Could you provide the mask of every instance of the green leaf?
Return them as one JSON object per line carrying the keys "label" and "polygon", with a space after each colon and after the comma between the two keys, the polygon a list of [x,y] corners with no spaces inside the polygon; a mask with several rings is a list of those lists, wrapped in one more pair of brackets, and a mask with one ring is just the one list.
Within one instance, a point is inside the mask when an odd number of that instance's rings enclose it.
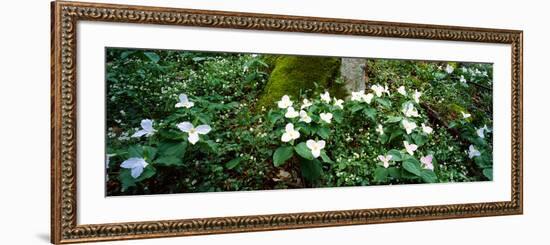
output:
{"label": "green leaf", "polygon": [[483,173],[485,177],[486,177],[490,180],[492,181],[493,179],[493,168],[485,168],[487,169],[483,169]]}
{"label": "green leaf", "polygon": [[160,56],[153,52],[144,52],[144,54],[148,59],[154,63],[156,63],[160,60]]}
{"label": "green leaf", "polygon": [[155,160],[156,163],[159,164],[169,166],[178,166],[183,164],[183,163],[182,159],[174,156],[163,156],[165,157],[161,157]]}
{"label": "green leaf", "polygon": [[377,182],[385,182],[387,180],[388,174],[389,174],[387,169],[382,167],[377,167],[374,172],[374,180]]}
{"label": "green leaf", "polygon": [[388,142],[390,142],[395,138],[403,134],[403,130],[394,130],[391,134],[390,138],[389,138]]}
{"label": "green leaf", "polygon": [[414,140],[415,144],[419,146],[419,147],[425,144],[426,143],[428,138],[427,137],[420,134],[412,134],[412,139]]}
{"label": "green leaf", "polygon": [[121,59],[125,59],[137,51],[124,51],[126,52],[122,52],[120,56]]}
{"label": "green leaf", "polygon": [[143,149],[143,157],[147,160],[151,160],[155,158],[157,150],[156,148],[149,146],[144,146]]}
{"label": "green leaf", "polygon": [[351,112],[354,113],[364,108],[364,106],[360,104],[356,104],[351,107]]}
{"label": "green leaf", "polygon": [[388,170],[389,177],[390,176],[395,179],[399,179],[401,177],[401,173],[400,170],[394,167],[390,167],[386,170]]}
{"label": "green leaf", "polygon": [[274,112],[271,111],[268,116],[269,120],[271,123],[275,123],[280,119],[282,118],[282,114]]}
{"label": "green leaf", "polygon": [[333,116],[334,120],[338,123],[341,123],[343,120],[342,110],[336,110],[338,111],[333,111]]}
{"label": "green leaf", "polygon": [[131,173],[129,169],[121,169],[118,178],[120,183],[121,183],[123,192],[127,190],[128,190],[128,188],[136,186],[135,180],[131,175]]}
{"label": "green leaf", "polygon": [[420,176],[423,180],[424,181],[428,183],[433,183],[437,182],[437,177],[433,171],[431,170],[429,170],[423,169]]}
{"label": "green leaf", "polygon": [[172,156],[178,158],[182,158],[185,154],[185,152],[187,148],[187,143],[186,141],[178,142],[168,142],[164,141],[159,145],[158,150],[160,155],[165,156]]}
{"label": "green leaf", "polygon": [[139,158],[143,157],[143,148],[141,146],[137,145],[133,145],[128,148],[128,152],[129,158],[134,157],[139,157]]}
{"label": "green leaf", "polygon": [[394,149],[387,151],[387,155],[391,155],[392,157],[391,161],[399,161],[403,160],[402,155],[402,153],[398,150]]}
{"label": "green leaf", "polygon": [[228,169],[232,169],[239,165],[241,161],[241,158],[239,157],[237,158],[236,158],[226,163],[225,166]]}
{"label": "green leaf", "polygon": [[412,158],[409,158],[403,162],[403,168],[409,172],[417,176],[419,176],[421,177],[423,168],[422,170],[419,163],[416,159]]}
{"label": "green leaf", "polygon": [[330,132],[331,131],[327,128],[325,127],[321,127],[317,130],[317,134],[324,139],[328,139]]}
{"label": "green leaf", "polygon": [[367,108],[363,111],[365,115],[369,118],[373,120],[376,120],[376,116],[377,112],[376,109],[372,108]]}
{"label": "green leaf", "polygon": [[330,159],[330,158],[323,149],[320,154],[321,157],[323,161],[327,163],[332,163],[330,164],[334,163],[334,161]]}
{"label": "green leaf", "polygon": [[320,161],[316,159],[310,160],[303,159],[300,164],[302,177],[303,176],[307,181],[313,182],[317,182],[315,181],[319,180],[323,173],[323,172]]}
{"label": "green leaf", "polygon": [[149,165],[148,166],[144,168],[143,172],[141,174],[136,180],[136,182],[139,182],[149,178],[155,175],[156,174],[156,170],[153,166]]}
{"label": "green leaf", "polygon": [[390,108],[391,106],[391,102],[389,100],[381,98],[376,98],[376,101],[381,105],[387,108]]}
{"label": "green leaf", "polygon": [[305,142],[303,142],[294,147],[294,148],[297,154],[306,159],[310,160],[314,159],[314,158],[309,148],[308,149]]}
{"label": "green leaf", "polygon": [[393,123],[400,122],[403,118],[400,116],[389,116],[387,120],[386,119],[385,123]]}
{"label": "green leaf", "polygon": [[291,146],[282,146],[278,148],[277,148],[273,155],[273,162],[276,167],[283,165],[285,162],[293,156],[293,147]]}

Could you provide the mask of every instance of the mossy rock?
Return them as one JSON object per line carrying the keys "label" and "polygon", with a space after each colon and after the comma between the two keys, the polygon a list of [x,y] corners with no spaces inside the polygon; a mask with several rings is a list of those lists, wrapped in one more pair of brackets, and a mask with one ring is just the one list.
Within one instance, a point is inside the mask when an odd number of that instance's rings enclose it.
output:
{"label": "mossy rock", "polygon": [[[346,95],[344,84],[336,82],[339,72],[341,62],[341,58],[323,57],[295,56],[283,56],[269,57],[269,66],[273,65],[273,69],[270,75],[269,80],[259,100],[257,108],[265,107],[267,108],[274,107],[277,101],[285,94],[291,96],[291,99],[296,100],[302,93],[311,98],[315,94],[328,90],[333,95],[339,98],[344,98]],[[314,83],[317,83],[317,88]]]}

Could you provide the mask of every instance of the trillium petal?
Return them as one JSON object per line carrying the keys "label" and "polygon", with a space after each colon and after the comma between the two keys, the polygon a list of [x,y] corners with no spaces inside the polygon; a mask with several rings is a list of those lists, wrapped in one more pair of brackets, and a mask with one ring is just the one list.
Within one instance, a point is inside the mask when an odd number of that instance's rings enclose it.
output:
{"label": "trillium petal", "polygon": [[292,138],[290,134],[285,132],[285,134],[284,132],[281,138],[281,141],[284,142],[288,142],[292,140]]}
{"label": "trillium petal", "polygon": [[189,122],[181,122],[183,123],[179,123],[177,126],[181,131],[185,132],[189,132],[193,127],[193,125]]}
{"label": "trillium petal", "polygon": [[211,127],[208,125],[200,125],[196,127],[196,129],[197,133],[202,134],[206,134],[210,132],[211,131]]}
{"label": "trillium petal", "polygon": [[148,132],[144,130],[140,130],[136,132],[130,137],[140,137],[148,133]]}
{"label": "trillium petal", "polygon": [[189,101],[187,95],[185,94],[180,94],[179,97],[180,104],[181,102],[182,104]]}
{"label": "trillium petal", "polygon": [[152,126],[153,122],[153,121],[149,119],[145,119],[141,121],[141,127],[145,130],[149,132],[155,131],[154,130]]}
{"label": "trillium petal", "polygon": [[292,123],[288,123],[285,127],[285,131],[288,132],[294,131],[294,125]]}
{"label": "trillium petal", "polygon": [[188,136],[188,140],[191,144],[195,145],[194,144],[199,141],[199,137],[198,133],[194,132],[196,133],[189,133]]}
{"label": "trillium petal", "polygon": [[131,175],[133,178],[137,178],[142,174],[143,170],[143,166],[137,166],[131,169]]}
{"label": "trillium petal", "polygon": [[317,141],[317,145],[319,149],[323,149],[325,146],[326,142],[323,140],[319,140],[321,141]]}
{"label": "trillium petal", "polygon": [[141,158],[137,158],[133,157],[135,158],[130,158],[121,163],[120,167],[121,166],[123,168],[133,168],[137,166],[141,165],[143,164],[140,162],[144,160]]}
{"label": "trillium petal", "polygon": [[316,143],[315,141],[310,139],[311,140],[308,140],[306,141],[306,145],[310,150],[315,148],[316,144]]}
{"label": "trillium petal", "polygon": [[320,149],[315,149],[311,151],[314,158],[318,158],[320,155]]}

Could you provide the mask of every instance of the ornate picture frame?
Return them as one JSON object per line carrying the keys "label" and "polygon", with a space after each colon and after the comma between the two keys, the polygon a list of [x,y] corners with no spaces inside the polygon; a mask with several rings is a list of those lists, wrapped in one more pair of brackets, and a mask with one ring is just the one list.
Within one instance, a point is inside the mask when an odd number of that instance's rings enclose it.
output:
{"label": "ornate picture frame", "polygon": [[[523,31],[388,22],[261,14],[184,9],[75,2],[55,1],[51,5],[51,143],[51,243],[69,243],[149,238],[257,231],[384,223],[474,217],[522,214],[523,210],[523,63]],[[168,25],[271,31],[363,36],[402,39],[426,39],[430,40],[506,44],[511,45],[511,184],[510,201],[440,205],[381,208],[331,211],[269,214],[211,218],[203,218],[96,224],[77,224],[77,193],[79,189],[77,185],[77,112],[77,60],[78,30],[77,23],[81,21]]]}

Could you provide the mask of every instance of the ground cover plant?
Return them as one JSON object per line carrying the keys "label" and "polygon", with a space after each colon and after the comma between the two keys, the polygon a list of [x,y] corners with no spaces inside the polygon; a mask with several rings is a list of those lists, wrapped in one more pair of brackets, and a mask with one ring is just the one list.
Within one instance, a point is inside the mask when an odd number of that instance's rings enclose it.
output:
{"label": "ground cover plant", "polygon": [[130,195],[333,187],[482,181],[492,180],[492,64],[453,62],[397,60],[233,53],[107,48],[106,53],[106,185],[107,195]]}

